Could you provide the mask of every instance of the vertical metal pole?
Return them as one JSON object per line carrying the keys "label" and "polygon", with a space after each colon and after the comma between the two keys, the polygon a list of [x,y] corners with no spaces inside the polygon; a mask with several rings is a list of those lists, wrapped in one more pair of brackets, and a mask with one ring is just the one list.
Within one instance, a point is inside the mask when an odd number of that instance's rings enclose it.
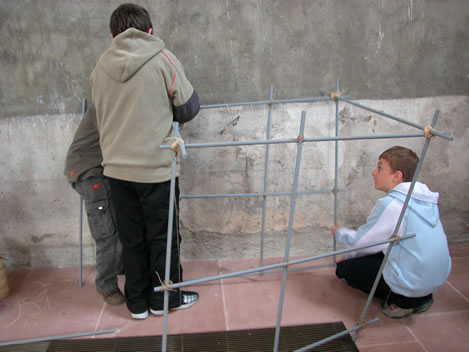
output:
{"label": "vertical metal pole", "polygon": [[79,272],[78,283],[79,287],[82,287],[82,242],[83,222],[83,199],[80,195],[79,212],[79,255],[78,253],[79,259]]}
{"label": "vertical metal pole", "polygon": [[[83,228],[83,199],[80,195],[79,214],[79,266],[79,279],[78,277],[79,284],[78,282],[79,287],[82,287],[82,254],[83,250],[82,246]],[[86,111],[86,101],[85,97],[82,101],[82,115],[81,117],[82,119]]]}
{"label": "vertical metal pole", "polygon": [[[287,240],[285,250],[284,261],[287,262],[289,258],[289,253],[290,249],[293,225],[295,211],[297,191],[298,187],[298,182],[300,170],[303,142],[299,140],[298,144],[294,178],[292,195],[291,196],[291,201],[289,219]],[[278,313],[274,344],[274,352],[277,352],[278,350],[280,331],[280,327],[282,315],[283,306],[287,272],[288,270],[288,266],[284,266],[282,269],[282,279],[281,284],[280,299],[278,309]],[[304,133],[306,112],[302,110],[299,137],[304,137]]]}
{"label": "vertical metal pole", "polygon": [[[168,226],[167,229],[167,244],[166,253],[165,276],[165,282],[169,282],[170,278],[171,249],[172,243],[173,221],[174,210],[175,196],[175,180],[176,176],[177,154],[176,152],[172,152],[174,153],[171,166],[170,196],[169,201]],[[168,314],[169,298],[169,294],[168,290],[164,290],[164,311],[163,324],[162,347],[162,352],[166,352],[167,340],[167,328]],[[174,136],[178,135],[178,123],[174,121],[173,126],[173,134]]]}
{"label": "vertical metal pole", "polygon": [[[264,191],[263,200],[262,214],[261,225],[261,233],[260,254],[260,262],[259,266],[263,266],[264,248],[265,221],[267,196],[265,194],[267,191],[268,175],[269,155],[270,145],[266,143],[265,148],[265,155],[264,178],[264,182],[263,193]],[[270,139],[271,125],[272,103],[269,103],[267,124],[266,131],[266,139],[268,140]],[[270,85],[269,94],[269,101],[272,101],[273,97],[273,85]]]}
{"label": "vertical metal pole", "polygon": [[[393,237],[396,237],[399,229],[402,222],[409,202],[416,182],[420,172],[431,138],[426,138],[412,181],[395,228],[393,233]],[[371,301],[373,297],[382,274],[382,272],[387,261],[390,252],[394,244],[392,241],[389,245],[371,290],[361,314],[359,322],[363,321],[365,317]],[[434,114],[431,126],[434,127],[436,123],[439,113],[437,109]],[[358,336],[359,331],[357,330],[353,337],[355,341]]]}
{"label": "vertical metal pole", "polygon": [[[333,221],[334,225],[337,224],[338,193],[338,142],[336,139],[335,144],[335,156],[334,179],[334,206]],[[335,104],[336,111],[335,118],[335,136],[338,137],[339,127],[339,101],[340,100],[336,99]],[[336,82],[336,92],[340,92],[340,82],[338,79]],[[336,251],[336,239],[334,235],[333,240],[333,251]],[[336,257],[335,254],[332,258],[334,266],[336,263]]]}

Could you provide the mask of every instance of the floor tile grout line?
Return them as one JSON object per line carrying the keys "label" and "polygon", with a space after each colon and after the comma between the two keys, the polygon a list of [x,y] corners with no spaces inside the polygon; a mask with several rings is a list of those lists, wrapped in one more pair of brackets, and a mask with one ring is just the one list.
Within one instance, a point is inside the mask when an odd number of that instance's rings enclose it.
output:
{"label": "floor tile grout line", "polygon": [[468,298],[459,290],[452,284],[447,280],[448,285],[457,293],[467,302],[469,303],[469,298]]}
{"label": "floor tile grout line", "polygon": [[411,335],[415,340],[422,348],[424,352],[428,352],[428,351],[423,344],[417,337],[409,326],[403,321],[401,321],[401,324],[408,330]]}
{"label": "floor tile grout line", "polygon": [[[102,317],[106,308],[106,304],[107,303],[103,302],[103,306],[98,317],[96,324],[94,328],[94,331],[97,331],[102,319]],[[94,334],[92,338],[96,337],[94,336]]]}
{"label": "floor tile grout line", "polygon": [[450,311],[442,312],[428,313],[428,312],[425,314],[414,315],[412,316],[416,319],[422,319],[425,317],[439,317],[447,315],[465,313],[469,313],[469,310],[459,310],[455,311]]}
{"label": "floor tile grout line", "polygon": [[412,343],[416,343],[420,345],[418,341],[414,340],[411,340],[407,341],[391,342],[383,343],[365,344],[357,344],[357,347],[362,348],[375,347],[392,346],[397,345],[395,346],[400,346],[403,344]]}
{"label": "floor tile grout line", "polygon": [[[224,280],[222,279],[221,278],[220,283],[221,291],[223,307],[225,324],[225,331],[229,331],[230,330],[229,323],[229,316],[227,307],[226,303],[226,299],[224,289]],[[218,272],[220,276],[222,273],[222,271],[220,269],[221,265],[220,260],[217,260]]]}

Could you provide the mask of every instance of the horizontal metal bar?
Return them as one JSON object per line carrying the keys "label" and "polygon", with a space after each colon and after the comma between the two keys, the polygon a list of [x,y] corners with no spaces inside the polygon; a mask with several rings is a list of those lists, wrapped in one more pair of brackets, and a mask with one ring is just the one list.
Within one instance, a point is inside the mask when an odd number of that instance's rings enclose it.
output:
{"label": "horizontal metal bar", "polygon": [[[207,198],[212,198],[235,197],[252,197],[275,196],[288,196],[292,194],[292,192],[268,192],[264,193],[243,193],[221,194],[202,194],[188,195],[180,196],[180,199],[186,199]],[[329,190],[319,190],[315,191],[313,190],[307,191],[297,192],[297,195],[323,194],[333,192],[333,189]],[[343,192],[345,190],[339,190],[339,192]]]}
{"label": "horizontal metal bar", "polygon": [[[425,129],[425,127],[415,123],[406,120],[392,115],[363,105],[352,101],[346,98],[342,97],[339,96],[338,99],[360,108],[377,114],[405,124],[414,127],[418,129],[423,130]],[[450,141],[452,141],[454,138],[443,133],[436,131],[432,129],[428,132],[430,133],[437,136],[441,137]]]}
{"label": "horizontal metal bar", "polygon": [[331,99],[328,97],[319,96],[317,97],[302,98],[292,99],[280,99],[273,101],[272,100],[272,104],[289,103],[295,103],[314,102],[328,101]]}
{"label": "horizontal metal bar", "polygon": [[300,352],[309,351],[314,348],[321,345],[340,337],[348,334],[357,330],[359,330],[363,328],[365,324],[368,325],[374,323],[379,320],[379,318],[375,318],[363,323],[361,323],[357,325],[352,328],[348,329],[334,335],[328,337],[309,345],[299,349],[295,350],[295,352]]}
{"label": "horizontal metal bar", "polygon": [[27,339],[11,341],[0,342],[0,346],[7,346],[21,344],[40,342],[50,341],[55,340],[72,338],[76,337],[80,337],[94,335],[113,333],[117,331],[117,329],[110,329],[108,330],[103,330],[88,332],[78,333],[65,335],[55,336],[40,338]]}
{"label": "horizontal metal bar", "polygon": [[314,102],[323,101],[327,101],[331,99],[329,97],[317,96],[318,97],[295,98],[290,99],[270,100],[265,100],[246,102],[227,103],[221,104],[215,104],[201,105],[200,108],[203,109],[210,109],[215,108],[244,106],[249,105],[265,105],[270,104],[293,103]]}
{"label": "horizontal metal bar", "polygon": [[200,108],[203,109],[222,108],[242,106],[251,105],[258,105],[269,104],[271,100],[263,100],[261,101],[243,102],[231,103],[215,104],[201,105]]}
{"label": "horizontal metal bar", "polygon": [[[200,148],[223,147],[233,146],[252,145],[280,144],[287,143],[298,143],[297,138],[291,138],[289,139],[275,139],[263,140],[243,141],[221,142],[195,143],[189,144],[185,144],[185,148]],[[304,142],[338,141],[358,140],[377,139],[409,138],[420,137],[424,137],[424,133],[415,133],[411,134],[389,134],[373,135],[351,136],[336,136],[326,137],[308,138],[304,138]],[[171,145],[159,145],[160,149],[169,149]]]}
{"label": "horizontal metal bar", "polygon": [[[354,251],[359,249],[363,249],[372,247],[395,241],[392,238],[387,240],[370,243],[363,246],[334,251],[325,254],[279,263],[263,266],[253,268],[241,271],[219,275],[198,279],[190,280],[178,283],[172,284],[170,288],[178,288],[186,286],[190,286],[206,282],[240,276],[256,272],[280,268],[291,265],[300,264],[306,262]],[[415,237],[415,234],[400,237],[400,241],[405,239]],[[161,292],[163,287],[159,286],[154,288],[154,292]]]}
{"label": "horizontal metal bar", "polygon": [[402,138],[407,138],[424,137],[424,133],[409,133],[405,134],[380,134],[372,135],[352,136],[348,136],[326,137],[308,138],[304,138],[304,142],[310,142],[333,141],[340,141],[363,140],[385,139]]}

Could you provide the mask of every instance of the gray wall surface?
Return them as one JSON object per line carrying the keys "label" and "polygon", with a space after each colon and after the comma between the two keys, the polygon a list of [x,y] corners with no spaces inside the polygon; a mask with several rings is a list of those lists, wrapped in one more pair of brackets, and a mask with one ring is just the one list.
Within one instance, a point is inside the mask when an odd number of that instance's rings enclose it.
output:
{"label": "gray wall surface", "polygon": [[[469,158],[467,152],[469,114],[469,6],[467,0],[379,0],[267,1],[164,0],[138,2],[149,9],[156,31],[181,61],[203,104],[267,100],[270,83],[274,85],[274,99],[318,96],[320,89],[329,91],[335,88],[336,77],[350,96],[369,106],[423,125],[429,124],[436,108],[442,111],[436,128],[454,137],[452,142],[437,138],[432,140],[420,180],[439,193],[441,218],[450,242],[469,241]],[[7,266],[70,266],[77,264],[79,199],[62,174],[65,155],[79,121],[82,99],[89,97],[88,77],[100,55],[110,43],[108,23],[111,12],[122,1],[6,0],[0,2],[0,61],[2,65],[0,96],[0,255],[7,257]],[[261,198],[208,199],[181,201],[181,225],[184,258],[253,257],[259,255]],[[258,146],[189,150],[189,158],[182,162],[181,194],[262,192],[265,148]],[[339,142],[339,149],[339,206],[339,222],[355,227],[364,222],[381,193],[373,190],[370,174],[380,153],[389,146],[400,144],[421,152],[424,138],[410,139]],[[264,139],[266,132],[267,105],[249,105],[242,107],[207,109],[180,131],[187,142]],[[328,228],[332,223],[332,196],[328,194],[301,197],[297,201],[292,254],[324,253],[332,248]],[[331,102],[274,105],[272,117],[272,138],[297,138],[301,110],[307,111],[306,137],[329,136],[334,134],[335,103]],[[300,190],[332,189],[334,156],[332,142],[305,144],[300,182]],[[339,135],[418,132],[412,128],[345,104],[340,104]],[[289,197],[273,197],[268,200],[266,223],[266,256],[283,256],[290,201]],[[271,146],[268,191],[291,191],[296,145]],[[84,218],[84,263],[94,263],[94,246]]]}
{"label": "gray wall surface", "polygon": [[[204,104],[264,99],[271,83],[276,86],[277,99],[318,95],[319,89],[333,89],[337,78],[344,82],[344,88],[352,90],[355,98],[386,99],[469,94],[469,21],[467,0],[258,0],[162,0],[138,2],[148,8],[157,34],[165,41],[168,48],[180,59]],[[2,0],[0,4],[0,60],[2,64],[2,83],[0,89],[0,117],[8,117],[79,112],[81,98],[88,96],[88,78],[99,56],[110,43],[109,16],[122,1],[68,0]]]}

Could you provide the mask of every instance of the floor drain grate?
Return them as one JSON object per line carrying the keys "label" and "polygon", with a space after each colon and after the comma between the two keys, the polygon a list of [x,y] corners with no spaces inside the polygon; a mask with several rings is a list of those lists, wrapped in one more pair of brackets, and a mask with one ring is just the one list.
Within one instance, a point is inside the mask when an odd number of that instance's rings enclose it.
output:
{"label": "floor drain grate", "polygon": [[[167,335],[167,352],[244,352],[253,351],[258,352],[273,351],[275,328],[245,330],[171,335]],[[162,336],[142,336],[140,337],[105,338],[96,339],[58,340],[54,341],[8,346],[9,352],[19,351],[24,352],[76,352],[80,351],[107,352],[156,352],[161,351]],[[322,324],[282,327],[280,333],[279,346],[278,351],[285,352],[290,352],[346,330],[342,322]],[[311,351],[338,352],[350,352],[358,350],[350,335],[345,335],[339,338],[317,347]],[[1,348],[0,351],[7,351]]]}

